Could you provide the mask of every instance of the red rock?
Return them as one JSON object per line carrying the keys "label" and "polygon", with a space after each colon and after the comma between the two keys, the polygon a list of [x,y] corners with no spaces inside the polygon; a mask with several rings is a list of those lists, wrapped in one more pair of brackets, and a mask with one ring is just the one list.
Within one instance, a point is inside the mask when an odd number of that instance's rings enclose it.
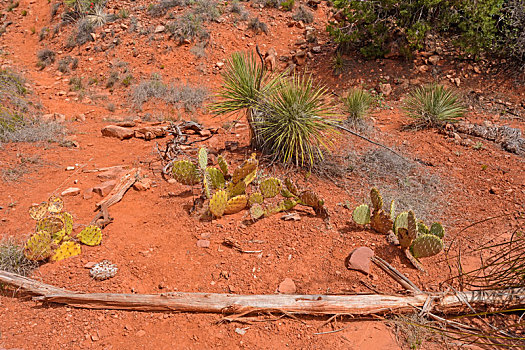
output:
{"label": "red rock", "polygon": [[116,123],[117,126],[123,127],[127,127],[127,128],[131,127],[135,127],[136,125],[136,123],[134,121],[130,120],[126,121],[121,121]]}
{"label": "red rock", "polygon": [[204,248],[209,248],[210,246],[210,241],[208,240],[204,240],[202,239],[197,241],[197,247]]}
{"label": "red rock", "polygon": [[85,264],[84,267],[84,268],[89,269],[90,269],[98,263],[95,262],[89,262]]}
{"label": "red rock", "polygon": [[101,130],[103,136],[119,138],[120,140],[132,138],[134,135],[134,131],[131,129],[114,125],[108,125]]}
{"label": "red rock", "polygon": [[208,129],[204,129],[199,131],[199,135],[203,137],[207,137],[211,135],[211,131]]}
{"label": "red rock", "polygon": [[367,247],[358,247],[352,251],[347,259],[346,266],[349,269],[360,271],[366,274],[369,274],[370,258],[374,256],[374,251]]}
{"label": "red rock", "polygon": [[134,183],[133,188],[138,191],[144,191],[148,190],[151,186],[152,182],[152,180],[148,178],[144,178]]}
{"label": "red rock", "polygon": [[83,199],[87,200],[92,198],[93,196],[93,188],[88,188],[90,189],[86,189],[83,194]]}
{"label": "red rock", "polygon": [[105,182],[104,182],[101,184],[94,187],[93,186],[93,191],[99,195],[103,197],[104,197],[112,190],[116,183],[116,181],[114,180],[110,180]]}
{"label": "red rock", "polygon": [[75,196],[79,194],[80,194],[81,190],[78,188],[72,187],[65,190],[61,193],[61,196]]}
{"label": "red rock", "polygon": [[113,167],[111,168],[98,174],[97,176],[99,179],[106,180],[110,180],[115,179],[119,177],[123,170],[123,168],[121,167]]}
{"label": "red rock", "polygon": [[278,289],[279,293],[284,294],[295,294],[296,292],[296,286],[292,279],[290,278],[285,278],[279,285]]}

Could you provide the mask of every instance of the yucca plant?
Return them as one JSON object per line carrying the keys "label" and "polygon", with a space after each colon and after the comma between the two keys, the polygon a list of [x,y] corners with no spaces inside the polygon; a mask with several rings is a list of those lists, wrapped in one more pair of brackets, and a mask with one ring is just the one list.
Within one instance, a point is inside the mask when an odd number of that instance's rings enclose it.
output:
{"label": "yucca plant", "polygon": [[368,113],[374,101],[374,99],[371,94],[367,91],[359,88],[352,88],[345,97],[343,97],[342,101],[344,105],[344,111],[347,115],[348,121],[355,121],[364,119]]}
{"label": "yucca plant", "polygon": [[441,85],[432,84],[420,87],[414,90],[407,99],[405,103],[405,109],[408,116],[416,119],[415,127],[429,127],[440,126],[448,122],[455,122],[459,118],[463,116],[465,109],[459,100],[459,96],[451,90]]}
{"label": "yucca plant", "polygon": [[263,112],[264,117],[257,124],[257,129],[263,142],[262,147],[264,152],[270,155],[276,160],[285,163],[294,163],[299,166],[312,166],[318,160],[323,159],[323,151],[327,150],[332,143],[332,137],[336,132],[335,125],[337,121],[329,118],[334,116],[333,107],[328,98],[326,88],[321,86],[315,86],[310,76],[301,76],[295,75],[290,78],[281,80],[279,84],[258,108]]}
{"label": "yucca plant", "polygon": [[225,115],[241,111],[245,111],[251,134],[251,144],[255,147],[260,145],[260,141],[256,129],[256,120],[263,117],[256,110],[262,99],[269,94],[275,89],[282,75],[271,76],[264,68],[264,64],[258,62],[256,56],[252,53],[234,52],[227,62],[222,75],[224,80],[223,86],[217,96],[220,100],[210,106],[210,110],[217,115]]}

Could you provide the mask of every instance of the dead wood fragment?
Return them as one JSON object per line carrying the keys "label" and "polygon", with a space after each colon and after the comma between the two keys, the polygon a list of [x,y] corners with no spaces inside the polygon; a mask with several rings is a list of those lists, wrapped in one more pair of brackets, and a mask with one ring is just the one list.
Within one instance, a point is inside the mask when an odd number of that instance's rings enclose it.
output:
{"label": "dead wood fragment", "polygon": [[[427,303],[429,295],[424,293],[412,296],[362,295],[244,295],[209,293],[168,293],[157,295],[99,293],[79,293],[54,287],[16,274],[0,271],[0,282],[17,288],[21,291],[35,295],[34,300],[68,305],[79,308],[151,311],[194,312],[229,314],[267,312],[272,311],[291,314],[326,315],[341,314],[363,315],[393,313],[414,313],[414,307],[421,307]],[[443,313],[457,312],[463,310],[470,310],[465,304],[466,300],[471,307],[525,307],[525,287],[501,290],[490,290],[444,294],[433,300],[432,304],[427,308],[429,312],[433,310]]]}

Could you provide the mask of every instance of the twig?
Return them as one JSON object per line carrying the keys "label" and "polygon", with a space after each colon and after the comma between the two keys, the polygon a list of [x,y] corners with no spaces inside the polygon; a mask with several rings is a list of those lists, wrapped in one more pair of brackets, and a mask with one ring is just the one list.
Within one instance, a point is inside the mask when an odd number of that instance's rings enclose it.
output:
{"label": "twig", "polygon": [[410,280],[404,275],[396,269],[389,264],[384,260],[376,256],[371,258],[372,263],[373,262],[384,271],[391,277],[407,290],[412,292],[417,295],[418,294],[423,294],[423,292]]}
{"label": "twig", "polygon": [[404,157],[392,149],[388,147],[387,146],[372,140],[356,132],[342,126],[343,125],[338,124],[334,124],[334,126],[347,132],[368,142],[375,145],[379,146],[388,150],[399,157],[404,159]]}

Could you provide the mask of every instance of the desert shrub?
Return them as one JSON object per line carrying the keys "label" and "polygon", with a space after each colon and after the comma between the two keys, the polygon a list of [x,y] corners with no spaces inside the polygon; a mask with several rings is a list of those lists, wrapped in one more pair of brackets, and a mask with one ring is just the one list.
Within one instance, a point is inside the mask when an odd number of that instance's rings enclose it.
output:
{"label": "desert shrub", "polygon": [[323,152],[330,148],[332,138],[335,134],[334,119],[328,118],[334,115],[332,106],[328,99],[326,88],[314,85],[311,76],[299,76],[295,75],[288,79],[282,79],[276,89],[268,96],[264,100],[260,108],[265,116],[258,122],[257,129],[261,139],[263,151],[282,163],[292,163],[298,166],[312,166],[318,161],[323,159]]}
{"label": "desert shrub", "polygon": [[104,26],[107,22],[111,21],[112,17],[105,12],[105,8],[101,5],[97,5],[83,18],[90,23],[93,28]]}
{"label": "desert shrub", "polygon": [[56,15],[61,5],[61,2],[56,2],[51,5],[50,15],[51,19],[53,19]]}
{"label": "desert shrub", "polygon": [[171,36],[173,38],[181,43],[187,40],[192,40],[196,38],[200,40],[203,40],[209,37],[209,34],[203,26],[203,20],[200,16],[189,13],[183,15],[177,19],[167,24],[167,29]]}
{"label": "desert shrub", "polygon": [[37,65],[42,68],[46,67],[51,64],[54,63],[55,59],[55,52],[49,49],[43,49],[37,52],[37,54],[38,61]]}
{"label": "desert shrub", "polygon": [[201,17],[204,21],[213,21],[217,19],[220,15],[220,13],[216,2],[212,0],[197,0],[194,7],[192,11],[193,15]]}
{"label": "desert shrub", "polygon": [[83,79],[80,77],[72,77],[69,82],[71,91],[79,91],[83,90]]}
{"label": "desert shrub", "polygon": [[261,21],[260,21],[259,17],[255,17],[248,21],[248,28],[252,30],[257,34],[262,32],[266,34],[268,33],[268,28],[267,24]]}
{"label": "desert shrub", "polygon": [[292,17],[295,21],[301,21],[307,24],[312,23],[314,19],[313,13],[305,7],[302,5],[300,5],[295,12]]}
{"label": "desert shrub", "polygon": [[112,88],[119,80],[119,72],[114,70],[112,71],[111,71],[106,83],[106,88]]}
{"label": "desert shrub", "polygon": [[163,0],[157,4],[153,4],[148,7],[148,14],[153,17],[160,17],[165,15],[170,8],[177,7],[177,6],[181,7],[189,5],[192,1],[182,0]]}
{"label": "desert shrub", "polygon": [[363,119],[366,117],[374,101],[374,99],[371,94],[367,91],[359,88],[352,88],[345,97],[343,97],[342,101],[344,105],[344,110],[347,115],[347,119],[353,121]]}
{"label": "desert shrub", "polygon": [[203,41],[196,43],[190,50],[190,52],[196,56],[197,58],[201,58],[206,56],[206,49],[207,43],[204,41]]}
{"label": "desert shrub", "polygon": [[48,35],[49,33],[49,29],[47,27],[43,27],[40,32],[39,37],[39,41],[41,41],[45,39]]}
{"label": "desert shrub", "polygon": [[126,87],[130,86],[133,80],[133,75],[129,74],[127,74],[123,79],[121,83],[122,85]]}
{"label": "desert shrub", "polygon": [[75,12],[79,15],[83,16],[83,15],[91,13],[96,7],[104,7],[106,0],[65,0],[64,2],[68,9]]}
{"label": "desert shrub", "polygon": [[505,34],[502,45],[511,57],[520,62],[525,64],[525,3],[521,0],[509,0],[505,2],[503,13],[505,17]]}
{"label": "desert shrub", "polygon": [[89,20],[84,18],[77,22],[76,28],[74,32],[68,39],[66,46],[68,48],[72,48],[77,46],[81,46],[88,42],[93,41],[93,39],[91,35],[94,31],[94,27],[93,23]]}
{"label": "desert shrub", "polygon": [[153,98],[156,98],[173,105],[180,105],[188,111],[192,111],[202,106],[202,104],[206,99],[208,94],[206,89],[188,84],[170,85],[165,84],[159,75],[153,75],[150,79],[142,82],[135,86],[131,94],[132,101],[136,108],[141,108],[142,104]]}
{"label": "desert shrub", "polygon": [[229,6],[229,11],[232,13],[241,14],[246,11],[245,10],[244,6],[238,1],[233,1],[230,7]]}
{"label": "desert shrub", "polygon": [[404,107],[408,115],[416,120],[415,125],[419,127],[427,127],[440,126],[444,123],[449,122],[454,122],[464,114],[465,110],[459,100],[459,96],[451,90],[441,85],[428,85],[417,88],[407,97]]}
{"label": "desert shrub", "polygon": [[311,166],[323,158],[323,153],[331,144],[331,137],[335,132],[334,119],[326,118],[333,115],[333,110],[324,87],[315,87],[311,77],[304,77],[294,76],[286,79],[283,74],[273,76],[265,70],[254,54],[234,53],[228,61],[222,74],[224,82],[217,96],[219,100],[211,105],[210,109],[216,115],[224,115],[245,110],[250,129],[251,145],[260,149],[274,159],[280,162],[302,166]]}
{"label": "desert shrub", "polygon": [[29,275],[32,271],[38,267],[38,262],[32,261],[26,258],[24,254],[24,245],[15,240],[13,237],[4,237],[0,242],[0,270],[25,276]]}
{"label": "desert shrub", "polygon": [[[452,38],[456,44],[469,53],[478,54],[485,51],[497,54],[512,55],[513,48],[517,48],[516,34],[524,31],[521,20],[515,21],[525,9],[525,2],[518,0],[432,0],[397,1],[385,0],[371,1],[349,0],[334,0],[334,9],[342,11],[340,20],[331,23],[327,29],[342,48],[352,47],[357,49],[367,58],[381,57],[388,53],[392,47],[399,47],[401,53],[409,56],[413,50],[423,49],[426,34],[432,31]],[[516,44],[509,47],[508,41]]]}

